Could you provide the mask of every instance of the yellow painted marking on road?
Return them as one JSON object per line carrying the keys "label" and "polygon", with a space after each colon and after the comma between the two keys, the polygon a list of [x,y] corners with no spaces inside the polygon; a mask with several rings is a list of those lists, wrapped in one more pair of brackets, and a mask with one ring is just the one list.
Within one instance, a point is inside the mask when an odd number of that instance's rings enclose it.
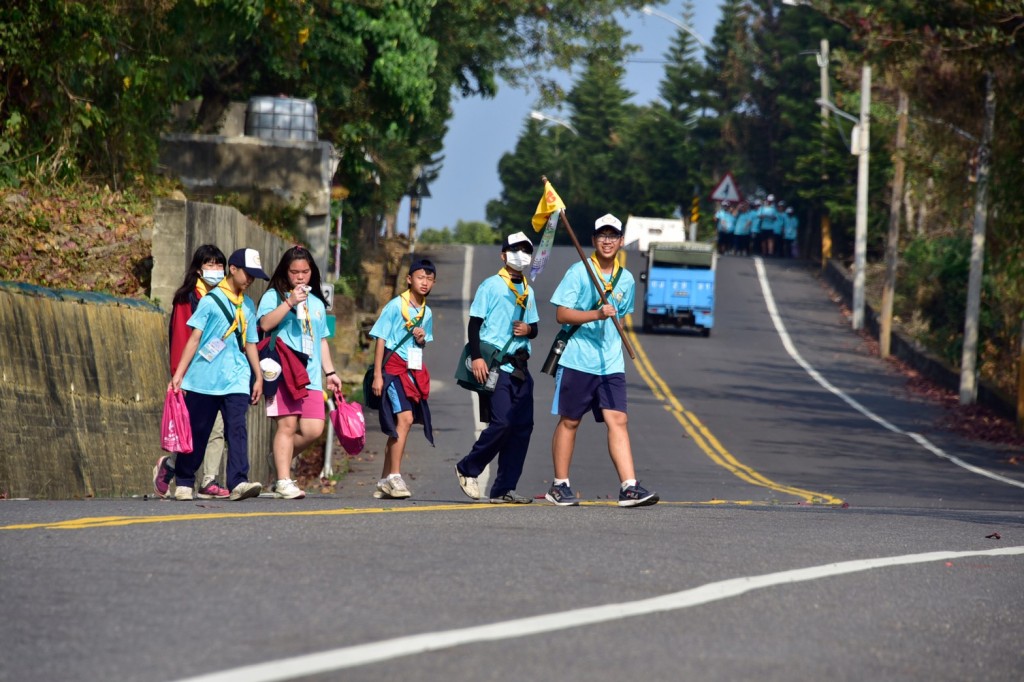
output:
{"label": "yellow painted marking on road", "polygon": [[843,501],[833,496],[775,482],[742,462],[729,452],[707,427],[701,422],[697,416],[685,408],[654,368],[633,329],[632,316],[626,315],[626,330],[637,356],[636,368],[641,377],[650,388],[655,398],[665,403],[664,408],[671,413],[698,447],[715,463],[747,483],[801,498],[808,502],[841,505]]}
{"label": "yellow painted marking on road", "polygon": [[[0,526],[0,531],[25,530],[82,530],[137,525],[218,519],[238,519],[329,516],[442,511],[466,511],[486,509],[513,508],[508,505],[476,504],[437,505],[401,508],[352,508],[283,512],[247,512],[142,516],[123,516],[87,517],[57,521]],[[673,506],[691,507],[708,506],[776,506],[765,501],[712,499],[704,501],[661,501],[658,507]],[[581,501],[580,506],[609,506],[619,508],[615,500],[603,501]],[[554,506],[542,503],[535,505],[516,505],[516,510],[548,508]]]}
{"label": "yellow painted marking on road", "polygon": [[430,511],[469,510],[498,508],[504,505],[480,504],[464,504],[436,505],[416,507],[366,508],[353,508],[349,507],[340,509],[279,512],[222,512],[176,515],[87,517],[62,521],[0,526],[0,530],[24,530],[39,529],[72,530],[145,524],[218,519],[285,517],[335,516],[344,515]]}

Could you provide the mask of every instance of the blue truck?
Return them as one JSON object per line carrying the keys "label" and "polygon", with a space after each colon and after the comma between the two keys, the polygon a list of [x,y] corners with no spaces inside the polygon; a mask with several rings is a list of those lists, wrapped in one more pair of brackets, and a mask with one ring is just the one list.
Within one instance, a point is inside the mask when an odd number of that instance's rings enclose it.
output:
{"label": "blue truck", "polygon": [[714,296],[717,255],[713,244],[701,242],[653,242],[648,245],[646,269],[640,279],[646,283],[642,318],[643,332],[650,332],[660,327],[687,328],[697,329],[704,337],[709,336],[714,323]]}

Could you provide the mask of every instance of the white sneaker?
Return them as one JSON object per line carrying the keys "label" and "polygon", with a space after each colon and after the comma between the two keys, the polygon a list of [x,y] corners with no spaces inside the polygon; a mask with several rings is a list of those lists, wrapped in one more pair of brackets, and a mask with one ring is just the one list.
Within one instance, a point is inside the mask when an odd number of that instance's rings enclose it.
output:
{"label": "white sneaker", "polygon": [[403,499],[411,497],[411,492],[402,478],[399,476],[382,479],[378,482],[373,497],[380,499]]}
{"label": "white sneaker", "polygon": [[469,477],[462,474],[456,465],[455,469],[459,484],[463,492],[470,498],[476,500],[480,499],[480,493],[478,481],[477,477]]}
{"label": "white sneaker", "polygon": [[305,497],[306,493],[298,487],[294,481],[290,479],[277,480],[274,489],[274,497],[286,499],[301,499]]}
{"label": "white sneaker", "polygon": [[192,487],[178,485],[176,487],[174,495],[174,499],[178,501],[192,501],[194,498],[194,492]]}
{"label": "white sneaker", "polygon": [[252,482],[244,481],[235,486],[228,499],[232,501],[236,501],[244,499],[258,496],[262,490],[262,485],[257,482]]}

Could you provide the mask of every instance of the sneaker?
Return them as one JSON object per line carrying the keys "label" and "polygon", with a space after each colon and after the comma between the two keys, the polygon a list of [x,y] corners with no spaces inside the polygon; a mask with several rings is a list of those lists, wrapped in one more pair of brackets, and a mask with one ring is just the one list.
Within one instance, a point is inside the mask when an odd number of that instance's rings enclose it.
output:
{"label": "sneaker", "polygon": [[162,456],[158,460],[156,465],[153,470],[153,485],[156,496],[163,499],[169,499],[169,485],[174,476],[174,470],[168,464],[169,456]]}
{"label": "sneaker", "polygon": [[274,487],[274,497],[286,499],[301,499],[305,497],[306,493],[297,486],[293,480],[287,479],[277,481]]}
{"label": "sneaker", "polygon": [[618,500],[619,507],[629,507],[648,506],[656,504],[660,498],[656,493],[650,492],[638,484],[633,485],[628,487],[624,490],[620,489]]}
{"label": "sneaker", "polygon": [[472,499],[476,500],[480,500],[480,492],[477,478],[463,475],[456,466],[455,470],[459,484],[465,495]]}
{"label": "sneaker", "polygon": [[528,504],[532,503],[532,499],[519,495],[515,490],[511,490],[498,497],[490,497],[490,503],[495,504]]}
{"label": "sneaker", "polygon": [[222,499],[227,498],[231,495],[229,490],[221,486],[214,480],[200,487],[197,492],[197,497],[200,499]]}
{"label": "sneaker", "polygon": [[174,499],[178,501],[192,501],[194,498],[193,494],[194,492],[192,487],[179,485],[175,488]]}
{"label": "sneaker", "polygon": [[237,501],[248,498],[259,496],[262,490],[262,484],[255,482],[243,481],[235,486],[231,492],[228,499],[232,501]]}
{"label": "sneaker", "polygon": [[570,487],[566,484],[553,485],[544,497],[550,502],[559,506],[579,506],[579,500]]}
{"label": "sneaker", "polygon": [[411,492],[402,478],[400,476],[393,478],[386,478],[378,481],[374,495],[375,498],[382,499],[403,499],[411,497]]}

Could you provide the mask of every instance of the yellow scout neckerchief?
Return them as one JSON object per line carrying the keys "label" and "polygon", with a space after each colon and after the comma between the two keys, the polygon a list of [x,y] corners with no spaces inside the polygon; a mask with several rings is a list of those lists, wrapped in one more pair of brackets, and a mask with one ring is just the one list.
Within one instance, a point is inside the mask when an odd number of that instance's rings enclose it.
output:
{"label": "yellow scout neckerchief", "polygon": [[523,292],[519,292],[512,281],[511,274],[507,267],[503,267],[497,274],[502,278],[513,293],[515,297],[517,305],[525,309],[527,305],[527,301],[529,296],[529,288],[525,277],[522,278]]}
{"label": "yellow scout neckerchief", "polygon": [[411,291],[408,289],[400,295],[401,303],[401,312],[405,322],[405,329],[410,330],[417,325],[423,320],[426,309],[426,303],[425,299],[418,316],[414,320],[409,312],[412,306],[411,297]]}
{"label": "yellow scout neckerchief", "polygon": [[605,280],[602,268],[599,262],[595,251],[591,256],[591,261],[593,262],[595,271],[603,283],[606,294],[610,294],[613,290],[615,281],[617,281],[617,276],[621,268],[617,258],[613,259],[613,270],[609,279]]}
{"label": "yellow scout neckerchief", "polygon": [[205,281],[202,277],[197,277],[197,281],[195,289],[198,298],[201,298],[207,294],[208,294],[211,288]]}
{"label": "yellow scout neckerchief", "polygon": [[229,328],[222,338],[227,339],[230,334],[237,329],[240,330],[242,340],[246,338],[247,324],[243,310],[244,293],[236,294],[232,291],[228,283],[227,277],[218,284],[216,288],[222,291],[230,303],[235,306],[235,316]]}

